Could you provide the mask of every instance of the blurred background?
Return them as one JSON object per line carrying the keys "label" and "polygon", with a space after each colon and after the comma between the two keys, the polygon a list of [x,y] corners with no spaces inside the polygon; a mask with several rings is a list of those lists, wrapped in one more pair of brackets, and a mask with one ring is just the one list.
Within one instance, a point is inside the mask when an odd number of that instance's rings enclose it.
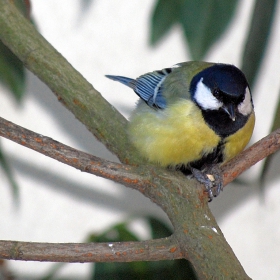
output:
{"label": "blurred background", "polygon": [[[280,1],[266,1],[263,10],[273,7],[267,30],[260,30],[259,36],[253,38],[256,46],[267,35],[260,60],[256,63],[252,61],[257,55],[250,56],[248,35],[252,34],[252,21],[257,1],[201,1],[196,6],[202,8],[210,2],[225,3],[229,5],[216,10],[224,19],[223,27],[216,35],[201,42],[192,32],[200,36],[209,33],[213,23],[205,14],[192,18],[192,12],[187,19],[192,20],[192,30],[188,30],[183,19],[171,21],[170,17],[176,13],[169,7],[162,6],[166,1],[94,0],[90,1],[66,0],[31,0],[31,16],[39,32],[115,107],[128,119],[138,97],[129,89],[105,78],[105,74],[122,75],[134,78],[147,72],[171,66],[177,63],[194,59],[233,64],[247,71],[252,86],[257,122],[251,142],[255,142],[268,134],[278,124],[275,120],[280,88],[280,62],[279,58],[280,42]],[[1,139],[1,148],[4,158],[1,170],[1,192],[0,239],[39,242],[85,242],[91,234],[98,235],[115,225],[130,219],[128,228],[140,239],[150,238],[150,228],[145,216],[152,216],[168,226],[167,217],[161,209],[137,192],[111,182],[76,170],[5,139]],[[280,207],[279,168],[280,158],[278,153],[270,160],[264,173],[262,163],[257,164],[224,190],[222,194],[209,204],[227,240],[249,276],[255,279],[280,279]],[[1,108],[1,117],[34,131],[76,148],[110,160],[117,160],[115,156],[106,150],[69,111],[58,102],[54,94],[33,74],[26,71],[25,90],[11,89],[8,85],[0,84]],[[42,279],[55,268],[52,263],[9,261],[2,264],[3,269],[8,270],[17,279]],[[92,264],[68,264],[58,268],[56,276],[62,279],[92,279]],[[218,23],[219,14],[214,17]],[[252,74],[248,72],[259,69]],[[178,0],[173,3],[185,2]]]}

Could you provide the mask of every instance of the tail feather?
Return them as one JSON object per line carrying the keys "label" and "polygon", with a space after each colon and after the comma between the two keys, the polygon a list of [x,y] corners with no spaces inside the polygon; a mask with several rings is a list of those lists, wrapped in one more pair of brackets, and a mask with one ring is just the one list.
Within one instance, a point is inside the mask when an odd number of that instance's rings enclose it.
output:
{"label": "tail feather", "polygon": [[127,77],[122,76],[106,75],[104,75],[108,78],[112,80],[117,81],[133,89],[135,88],[135,80]]}

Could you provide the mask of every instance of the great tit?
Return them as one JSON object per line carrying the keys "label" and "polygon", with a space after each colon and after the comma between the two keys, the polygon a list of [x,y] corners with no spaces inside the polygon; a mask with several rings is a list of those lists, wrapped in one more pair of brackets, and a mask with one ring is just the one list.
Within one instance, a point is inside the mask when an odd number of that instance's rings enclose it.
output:
{"label": "great tit", "polygon": [[172,67],[147,73],[135,79],[119,76],[105,75],[111,79],[120,82],[133,89],[140,99],[130,119],[128,134],[133,144],[142,156],[153,162],[165,167],[170,167],[181,170],[185,174],[192,174],[200,182],[204,184],[208,192],[209,201],[223,189],[221,172],[219,167],[242,151],[250,140],[253,131],[255,120],[252,98],[249,86],[245,76],[237,67],[227,64],[190,61],[177,64]]}

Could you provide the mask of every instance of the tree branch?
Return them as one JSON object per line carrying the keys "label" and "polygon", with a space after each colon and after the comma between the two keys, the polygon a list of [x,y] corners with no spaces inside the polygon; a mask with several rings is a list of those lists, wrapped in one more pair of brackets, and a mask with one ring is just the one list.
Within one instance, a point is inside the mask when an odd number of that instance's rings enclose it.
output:
{"label": "tree branch", "polygon": [[244,151],[231,160],[226,164],[222,167],[224,184],[226,185],[232,181],[236,178],[242,173],[258,162],[280,149],[280,129],[276,130],[260,140]]}
{"label": "tree branch", "polygon": [[0,136],[4,137],[26,147],[34,150],[51,158],[85,172],[109,179],[133,188],[143,193],[143,177],[138,175],[137,174],[137,167],[112,162],[99,158],[87,153],[77,150],[52,139],[24,128],[6,120],[0,117]]}
{"label": "tree branch", "polygon": [[[147,177],[138,175],[141,167],[132,166],[108,161],[70,147],[52,139],[24,128],[6,120],[0,117],[0,135],[19,144],[27,147],[63,163],[85,172],[93,174],[125,185],[138,190],[143,193],[144,185],[147,181]],[[261,160],[280,149],[280,128],[268,135],[237,156],[222,167],[222,169],[224,176],[224,184],[226,185],[232,181],[246,170]],[[149,170],[146,170],[144,174],[148,174]],[[143,184],[142,181],[146,182]]]}
{"label": "tree branch", "polygon": [[123,242],[101,243],[66,243],[62,244],[52,243],[23,242],[13,241],[0,241],[0,259],[8,259],[30,261],[61,262],[120,262],[143,261],[147,261],[170,260],[182,258],[182,255],[175,239],[171,236],[166,238],[137,242]]}

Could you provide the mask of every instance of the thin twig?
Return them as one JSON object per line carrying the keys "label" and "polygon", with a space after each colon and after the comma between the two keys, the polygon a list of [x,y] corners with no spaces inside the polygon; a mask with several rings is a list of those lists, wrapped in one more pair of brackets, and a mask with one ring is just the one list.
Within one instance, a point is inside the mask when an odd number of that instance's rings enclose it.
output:
{"label": "thin twig", "polygon": [[26,147],[34,150],[58,161],[78,169],[84,172],[90,173],[101,177],[106,178],[125,185],[130,184],[130,186],[142,192],[143,183],[139,180],[141,176],[137,175],[136,168],[132,166],[126,165],[105,160],[92,155],[70,147],[43,135],[34,132],[8,121],[0,117],[0,136],[4,137]]}
{"label": "thin twig", "polygon": [[258,162],[280,149],[280,129],[278,129],[273,132],[267,136],[263,138],[241,153],[226,164],[222,168],[223,173],[224,185],[226,185],[232,181],[236,178],[242,173]]}
{"label": "thin twig", "polygon": [[7,241],[0,241],[0,259],[6,259],[32,261],[59,262],[120,262],[143,261],[169,260],[182,258],[179,247],[174,238],[171,236],[166,238],[150,240],[138,242],[121,242],[99,243],[45,243],[29,242]]}

